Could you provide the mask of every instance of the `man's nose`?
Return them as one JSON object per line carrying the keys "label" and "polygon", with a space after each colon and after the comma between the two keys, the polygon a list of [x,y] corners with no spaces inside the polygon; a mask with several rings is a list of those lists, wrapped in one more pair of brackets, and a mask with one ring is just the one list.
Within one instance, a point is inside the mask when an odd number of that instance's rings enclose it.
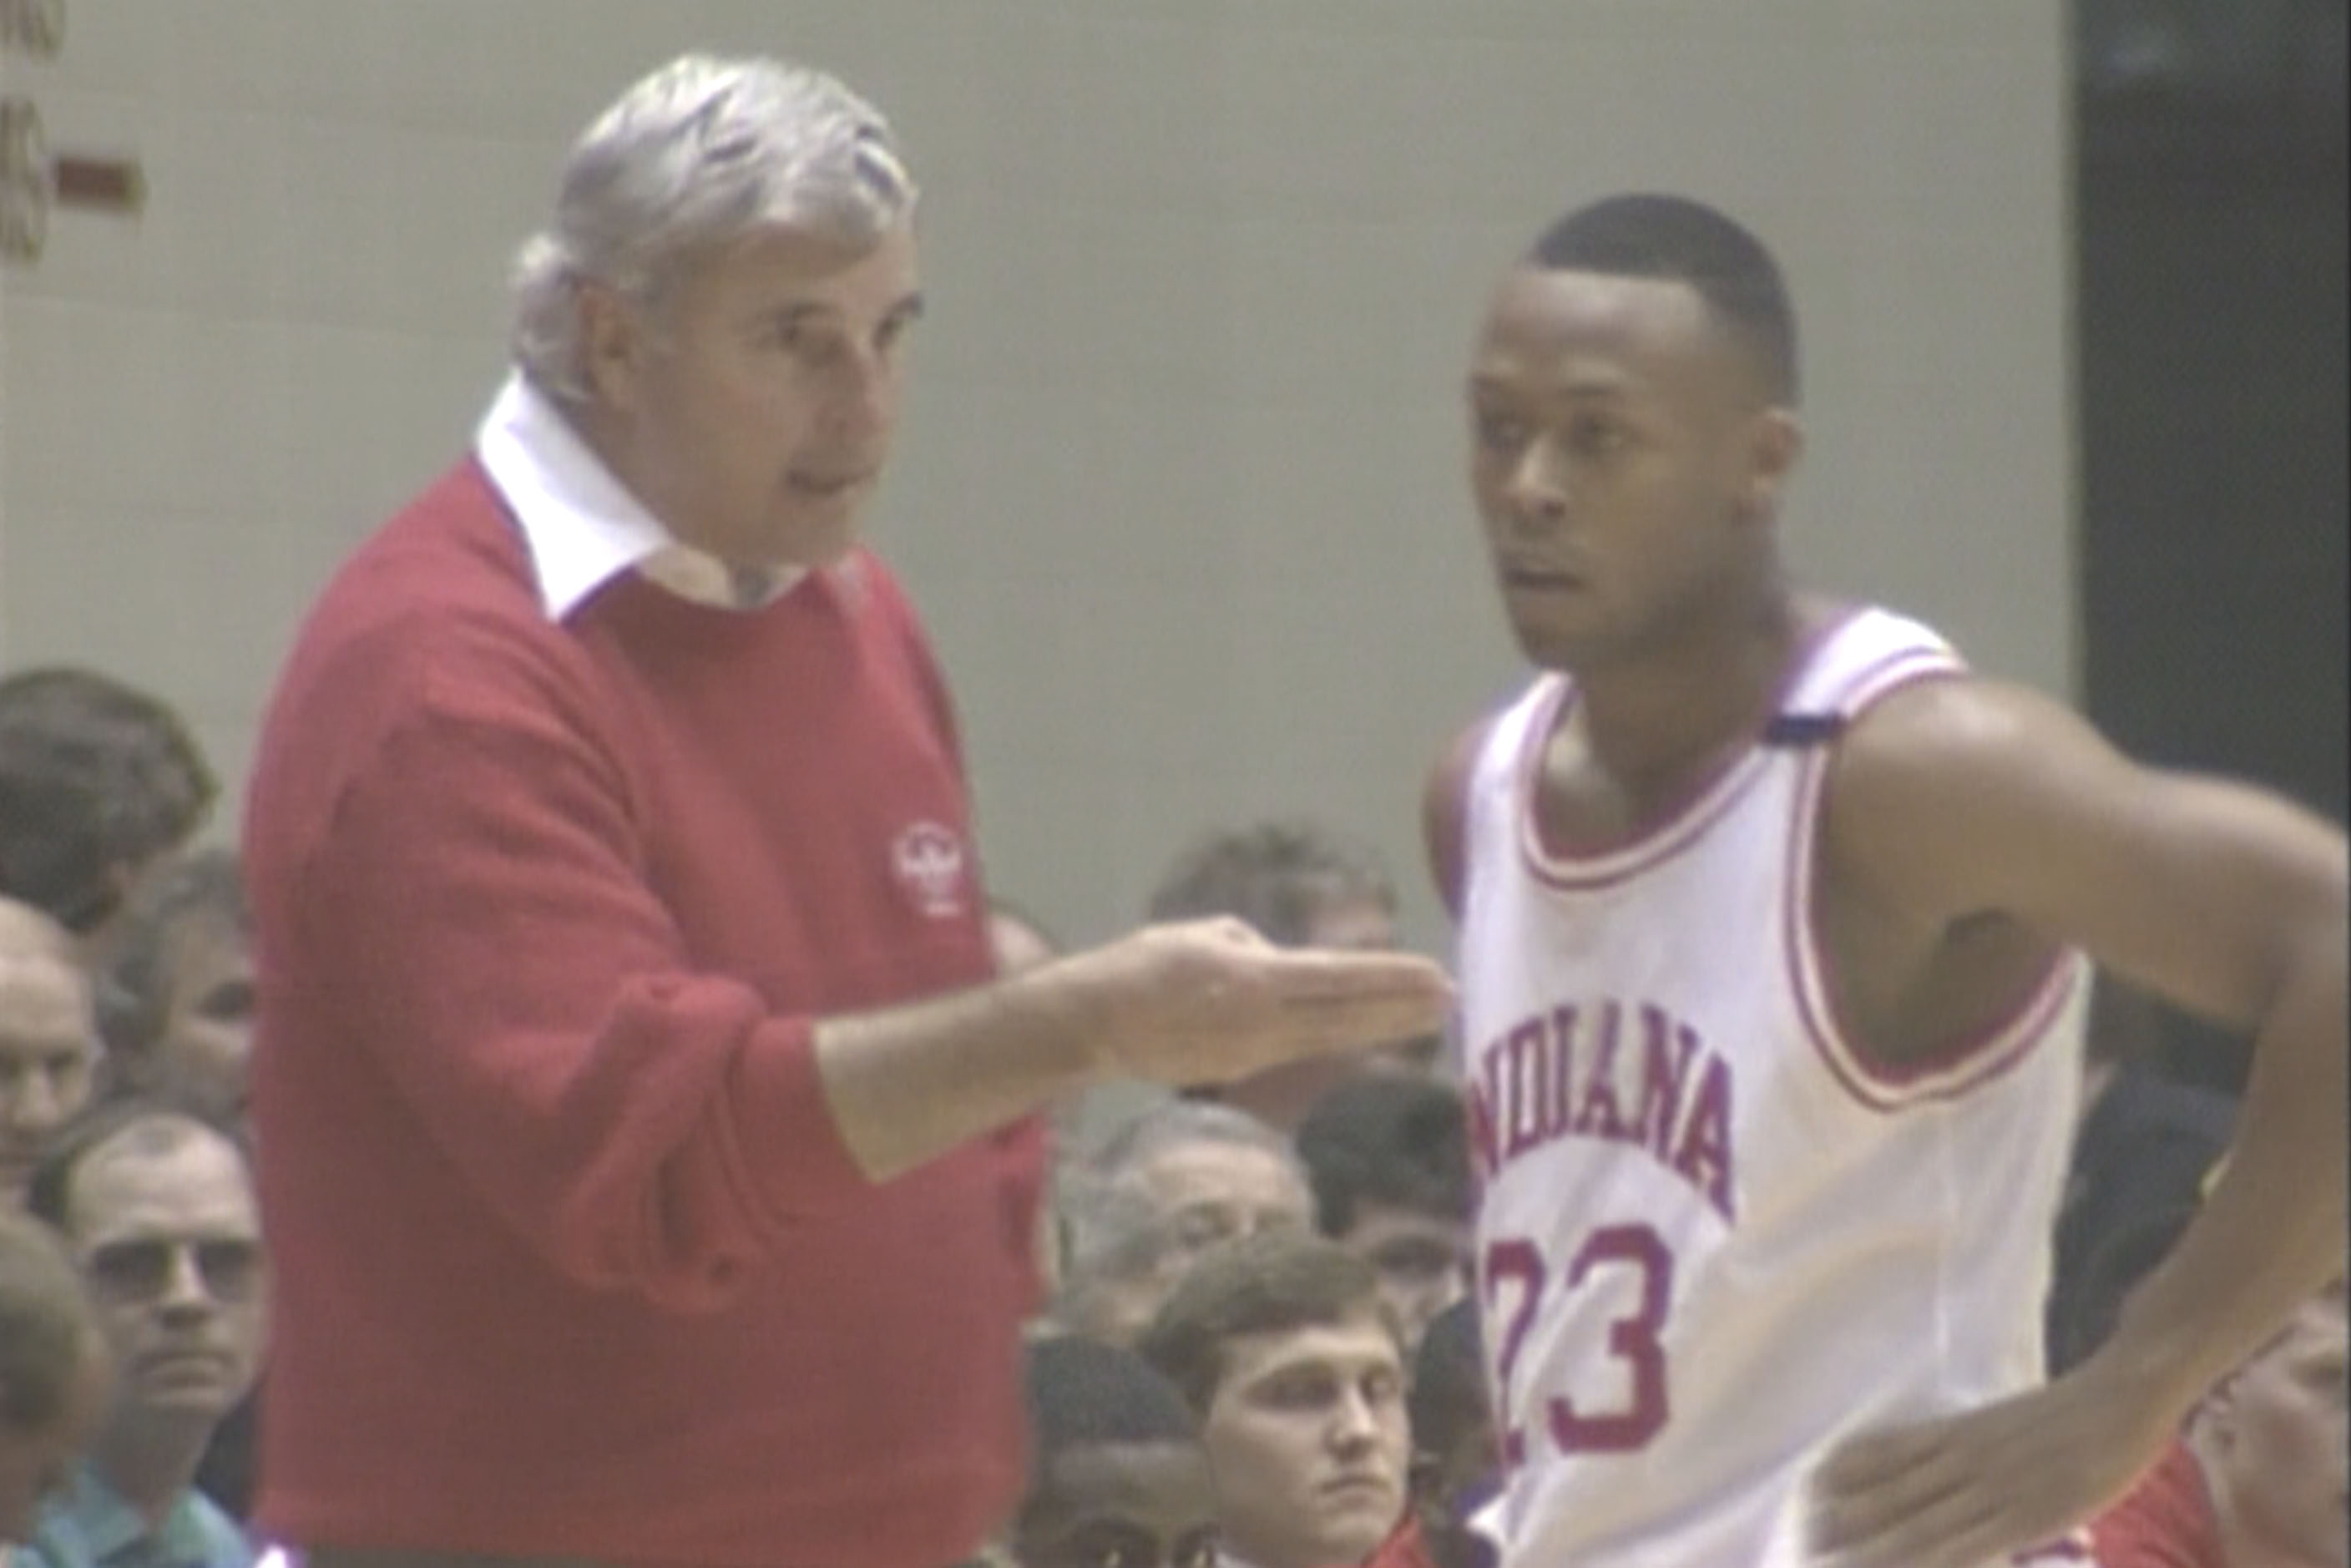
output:
{"label": "man's nose", "polygon": [[1569,499],[1569,476],[1553,443],[1539,435],[1528,442],[1512,466],[1503,490],[1513,524],[1522,531],[1546,531],[1566,517]]}
{"label": "man's nose", "polygon": [[894,393],[895,367],[883,351],[871,347],[852,347],[839,355],[825,406],[826,434],[843,442],[861,442],[872,439],[886,428]]}
{"label": "man's nose", "polygon": [[1371,1400],[1361,1388],[1352,1388],[1341,1393],[1333,1410],[1331,1432],[1333,1445],[1349,1451],[1369,1445],[1376,1438],[1379,1429],[1378,1418]]}
{"label": "man's nose", "polygon": [[166,1270],[156,1297],[157,1307],[168,1314],[191,1317],[211,1310],[217,1301],[204,1278],[194,1246],[183,1244],[170,1248]]}

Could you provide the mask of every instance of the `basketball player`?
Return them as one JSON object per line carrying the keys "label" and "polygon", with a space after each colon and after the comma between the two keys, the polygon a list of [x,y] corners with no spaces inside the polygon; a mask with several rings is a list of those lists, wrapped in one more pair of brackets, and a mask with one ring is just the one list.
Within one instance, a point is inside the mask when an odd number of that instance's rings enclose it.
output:
{"label": "basketball player", "polygon": [[[2076,1537],[2046,1548],[2162,1452],[2183,1410],[2343,1265],[2346,852],[2339,831],[2250,788],[2140,769],[2053,701],[1971,674],[1941,637],[1900,615],[1797,592],[1782,576],[1774,515],[1802,449],[1793,323],[1775,263],[1742,227],[1689,200],[1637,194],[1603,201],[1561,220],[1499,282],[1469,374],[1470,475],[1508,619],[1538,674],[1521,696],[1465,734],[1431,779],[1426,814],[1436,873],[1458,920],[1463,1049],[1480,1175],[1479,1283],[1508,1467],[1505,1568],[1687,1568],[1693,1564],[1925,1568],[2085,1561]],[[2236,1155],[2206,1211],[2100,1351],[2067,1377],[2036,1390],[2049,1225],[2073,1123],[2085,955],[2258,1039]]]}

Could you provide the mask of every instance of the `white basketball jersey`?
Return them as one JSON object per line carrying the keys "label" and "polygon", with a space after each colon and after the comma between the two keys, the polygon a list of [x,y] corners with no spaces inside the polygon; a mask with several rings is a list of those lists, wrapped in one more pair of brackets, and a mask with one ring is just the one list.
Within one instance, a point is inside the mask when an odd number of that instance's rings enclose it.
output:
{"label": "white basketball jersey", "polygon": [[[1461,1055],[1482,1190],[1478,1228],[1488,1368],[1511,1465],[1503,1508],[1507,1568],[1797,1568],[1808,1470],[1834,1441],[1860,1429],[1945,1413],[2027,1388],[2042,1377],[2040,1326],[2054,1208],[2074,1126],[2085,962],[2067,954],[2004,1026],[1934,1062],[1892,1071],[1870,1065],[1841,1030],[1811,919],[1811,867],[1826,761],[1838,727],[1898,685],[1960,671],[1954,652],[1925,627],[1879,610],[1852,612],[1805,652],[1762,736],[1639,841],[1586,856],[1547,846],[1531,809],[1540,757],[1576,698],[1565,676],[1542,676],[1491,727],[1468,774],[1460,939]],[[2072,1543],[2034,1561],[2087,1562]]]}

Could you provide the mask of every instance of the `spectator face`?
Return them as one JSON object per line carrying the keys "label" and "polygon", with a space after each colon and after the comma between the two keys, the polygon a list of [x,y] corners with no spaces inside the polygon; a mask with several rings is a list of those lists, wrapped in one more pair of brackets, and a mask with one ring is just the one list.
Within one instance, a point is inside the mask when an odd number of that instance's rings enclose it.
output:
{"label": "spectator face", "polygon": [[107,1405],[109,1364],[103,1343],[94,1338],[87,1343],[63,1402],[47,1421],[29,1427],[16,1427],[0,1421],[0,1544],[23,1542],[28,1538],[43,1500],[62,1487],[91,1439]]}
{"label": "spectator face", "polygon": [[0,953],[0,1192],[10,1204],[20,1204],[33,1167],[47,1138],[89,1103],[99,1051],[87,978],[68,962],[45,954]]}
{"label": "spectator face", "polygon": [[171,937],[163,1030],[155,1048],[171,1087],[213,1114],[239,1122],[244,1120],[255,997],[254,973],[249,941],[230,921],[209,919],[189,923]]}
{"label": "spectator face", "polygon": [[1179,1265],[1219,1242],[1273,1228],[1307,1228],[1311,1223],[1311,1197],[1300,1175],[1273,1152],[1225,1140],[1201,1139],[1170,1145],[1139,1165],[1132,1176],[1165,1219]]}
{"label": "spectator face", "polygon": [[189,1127],[185,1136],[159,1148],[141,1136],[157,1124],[135,1123],[85,1155],[74,1174],[68,1208],[69,1243],[87,1280],[119,1375],[114,1408],[117,1419],[214,1422],[252,1385],[262,1342],[264,1267],[256,1201],[243,1160],[232,1145],[210,1131]]}
{"label": "spectator face", "polygon": [[1409,1355],[1417,1346],[1428,1322],[1467,1292],[1471,1261],[1470,1225],[1465,1220],[1448,1220],[1406,1208],[1372,1201],[1358,1201],[1353,1227],[1340,1241],[1371,1263],[1379,1277],[1381,1297],[1398,1324]]}
{"label": "spectator face", "polygon": [[1334,1324],[1238,1335],[1222,1347],[1222,1375],[1202,1426],[1229,1550],[1263,1568],[1321,1568],[1360,1562],[1394,1529],[1404,1507],[1408,1444],[1403,1367],[1395,1340],[1374,1312],[1366,1312]]}
{"label": "spectator face", "polygon": [[1216,1496],[1207,1460],[1198,1445],[1187,1442],[1072,1444],[1053,1458],[1045,1492],[1027,1509],[1012,1553],[1018,1568],[1215,1568],[1217,1539]]}
{"label": "spectator face", "polygon": [[2205,1416],[2217,1503],[2224,1520],[2233,1519],[2239,1536],[2294,1562],[2341,1568],[2351,1556],[2351,1519],[2346,1519],[2346,1338],[2344,1298],[2338,1293],[2304,1306],[2290,1330],[2214,1394]]}
{"label": "spectator face", "polygon": [[1306,1229],[1311,1224],[1311,1197],[1297,1171],[1271,1151],[1222,1139],[1200,1138],[1171,1144],[1137,1164],[1120,1178],[1156,1216],[1152,1254],[1138,1266],[1093,1283],[1082,1332],[1118,1343],[1132,1344],[1196,1258],[1219,1242],[1274,1228]]}

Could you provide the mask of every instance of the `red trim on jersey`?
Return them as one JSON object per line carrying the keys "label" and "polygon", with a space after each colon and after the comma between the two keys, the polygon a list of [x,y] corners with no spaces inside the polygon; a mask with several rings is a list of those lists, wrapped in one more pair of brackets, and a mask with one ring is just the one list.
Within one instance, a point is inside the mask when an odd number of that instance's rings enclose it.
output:
{"label": "red trim on jersey", "polygon": [[[2071,950],[2061,951],[2008,1015],[1917,1061],[1878,1064],[1853,1044],[1855,1037],[1829,984],[1827,956],[1817,927],[1813,897],[1814,852],[1831,752],[1825,748],[1805,758],[1793,802],[1785,885],[1789,905],[1784,922],[1790,977],[1806,1034],[1835,1081],[1859,1103],[1876,1112],[1895,1111],[1920,1103],[1957,1099],[2002,1075],[2028,1056],[2082,982],[2086,967]],[[1923,681],[1955,676],[1963,669],[1947,655],[1912,648],[1865,670],[1837,710],[1853,716],[1886,695]]]}
{"label": "red trim on jersey", "polygon": [[1556,849],[1546,841],[1538,807],[1541,761],[1549,738],[1572,710],[1575,692],[1563,681],[1534,717],[1517,764],[1523,805],[1517,834],[1525,868],[1540,883],[1559,891],[1593,891],[1623,883],[1673,857],[1696,841],[1733,806],[1767,761],[1754,746],[1739,752],[1705,779],[1673,810],[1622,844],[1596,852],[1580,853]]}
{"label": "red trim on jersey", "polygon": [[1767,726],[1785,710],[1789,695],[1799,687],[1821,652],[1861,611],[1858,606],[1839,605],[1805,633],[1782,675],[1773,700],[1747,746],[1698,781],[1671,810],[1624,842],[1587,852],[1551,842],[1538,811],[1541,759],[1549,740],[1572,712],[1577,692],[1572,680],[1562,676],[1531,721],[1518,761],[1524,807],[1518,831],[1524,864],[1538,882],[1557,891],[1592,891],[1617,884],[1656,866],[1693,843],[1738,800],[1770,759],[1760,740]]}

